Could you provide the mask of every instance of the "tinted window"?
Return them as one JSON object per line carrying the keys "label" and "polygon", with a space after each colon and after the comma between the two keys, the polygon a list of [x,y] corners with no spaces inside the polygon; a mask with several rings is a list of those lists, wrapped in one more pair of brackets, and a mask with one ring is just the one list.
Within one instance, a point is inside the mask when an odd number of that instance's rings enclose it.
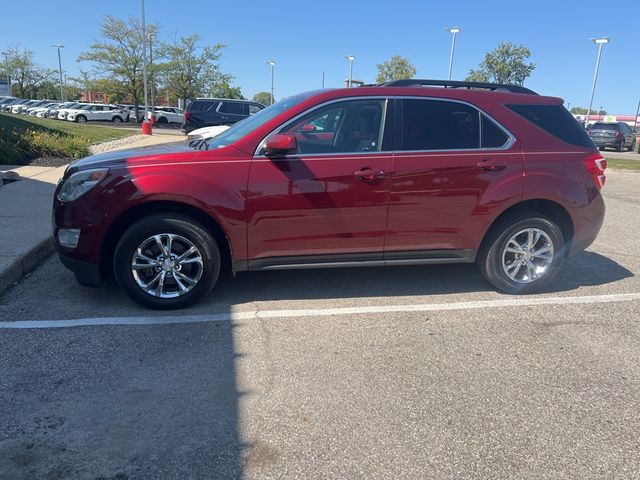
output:
{"label": "tinted window", "polygon": [[249,107],[249,114],[252,115],[260,111],[261,109],[260,107],[256,105],[250,104]]}
{"label": "tinted window", "polygon": [[381,126],[385,103],[381,98],[373,100],[359,100],[347,101],[331,104],[313,111],[285,128],[281,133],[293,134],[297,140],[299,154],[328,153],[347,153],[380,151],[382,138]]}
{"label": "tinted window", "polygon": [[578,146],[591,148],[595,148],[593,143],[584,130],[577,122],[571,114],[561,105],[507,105],[507,107],[530,122],[543,129],[552,135],[568,143]]}
{"label": "tinted window", "polygon": [[472,107],[464,104],[454,102],[434,100],[404,99],[403,103],[402,130],[402,141],[401,150],[430,150],[469,149],[480,148],[479,111]]}
{"label": "tinted window", "polygon": [[614,131],[618,130],[618,124],[610,123],[600,123],[596,122],[590,126],[591,129],[604,130],[609,130]]}
{"label": "tinted window", "polygon": [[509,139],[506,133],[491,120],[484,115],[481,115],[482,126],[481,130],[482,134],[481,145],[482,148],[499,148],[505,145]]}
{"label": "tinted window", "polygon": [[188,110],[191,111],[207,111],[213,108],[215,110],[219,102],[210,100],[195,100],[190,103]]}
{"label": "tinted window", "polygon": [[218,110],[219,112],[224,113],[234,114],[241,115],[245,115],[245,104],[238,102],[222,102],[222,103]]}

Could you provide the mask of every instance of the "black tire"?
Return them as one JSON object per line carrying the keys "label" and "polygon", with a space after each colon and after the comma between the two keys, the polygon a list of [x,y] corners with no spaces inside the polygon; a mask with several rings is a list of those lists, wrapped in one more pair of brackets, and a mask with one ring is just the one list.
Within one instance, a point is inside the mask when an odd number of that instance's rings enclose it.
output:
{"label": "black tire", "polygon": [[625,145],[625,141],[623,140],[618,147],[615,148],[616,151],[621,152],[626,148]]}
{"label": "black tire", "polygon": [[76,122],[79,123],[86,123],[87,119],[86,116],[82,115],[80,115],[76,117]]}
{"label": "black tire", "polygon": [[[113,265],[115,277],[118,283],[133,300],[140,304],[153,309],[171,309],[182,308],[192,304],[211,291],[219,277],[221,265],[221,257],[219,248],[215,240],[202,225],[188,216],[173,214],[155,214],[141,220],[132,225],[121,237],[115,251]],[[144,291],[135,280],[131,267],[131,261],[136,250],[146,239],[155,235],[165,233],[179,235],[190,241],[198,250],[202,258],[202,272],[200,278],[188,293],[172,298],[160,298]]]}
{"label": "black tire", "polygon": [[[564,250],[565,242],[560,228],[550,219],[540,214],[533,212],[519,212],[506,218],[493,228],[485,239],[478,255],[477,262],[482,274],[489,283],[500,291],[510,294],[524,294],[537,292],[543,290],[554,278],[561,266],[564,256]],[[515,234],[527,228],[533,228],[541,230],[549,237],[553,245],[554,251],[551,263],[541,277],[528,283],[519,283],[508,276],[503,267],[502,260],[502,255],[508,241]]]}
{"label": "black tire", "polygon": [[634,150],[635,150],[636,142],[636,140],[634,139],[632,144],[628,147],[628,151],[630,152]]}
{"label": "black tire", "polygon": [[115,123],[122,123],[123,121],[123,119],[122,118],[118,116],[114,116],[112,119],[112,122]]}
{"label": "black tire", "polygon": [[168,121],[166,117],[159,117],[156,121],[157,124],[160,125],[164,125],[168,124]]}

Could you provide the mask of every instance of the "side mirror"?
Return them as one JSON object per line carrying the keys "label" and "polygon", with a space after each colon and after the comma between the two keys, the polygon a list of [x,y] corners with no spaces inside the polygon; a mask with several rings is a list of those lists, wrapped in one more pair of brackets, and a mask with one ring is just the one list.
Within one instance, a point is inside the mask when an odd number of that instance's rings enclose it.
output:
{"label": "side mirror", "polygon": [[276,134],[267,141],[263,151],[266,156],[282,156],[288,154],[297,152],[297,141],[295,136],[291,134]]}

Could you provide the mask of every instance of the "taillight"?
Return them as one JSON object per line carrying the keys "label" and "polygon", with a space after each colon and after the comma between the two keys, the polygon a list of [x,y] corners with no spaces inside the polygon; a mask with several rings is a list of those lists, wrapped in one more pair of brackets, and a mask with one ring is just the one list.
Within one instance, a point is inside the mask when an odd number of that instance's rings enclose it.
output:
{"label": "taillight", "polygon": [[190,115],[191,114],[187,111],[185,111],[184,114],[184,119],[185,121],[189,119]]}
{"label": "taillight", "polygon": [[620,138],[622,136],[621,132],[617,131],[615,133],[615,137],[618,138]]}
{"label": "taillight", "polygon": [[592,178],[597,188],[600,189],[604,186],[606,180],[605,171],[607,167],[607,161],[599,154],[593,154],[588,157],[584,160],[584,164],[586,169]]}

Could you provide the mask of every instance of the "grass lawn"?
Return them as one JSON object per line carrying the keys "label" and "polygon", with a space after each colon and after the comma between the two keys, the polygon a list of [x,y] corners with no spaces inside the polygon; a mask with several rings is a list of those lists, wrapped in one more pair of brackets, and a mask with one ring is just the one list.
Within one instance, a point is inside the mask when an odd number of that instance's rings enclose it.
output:
{"label": "grass lawn", "polygon": [[81,137],[89,141],[90,144],[94,144],[125,137],[137,134],[138,133],[127,129],[103,127],[103,126],[81,124],[60,120],[40,118],[31,116],[8,114],[0,114],[0,129],[11,129],[24,130],[30,129],[37,130],[42,130],[63,135],[71,135]]}
{"label": "grass lawn", "polygon": [[607,163],[607,168],[621,169],[630,170],[640,170],[640,160],[626,159],[618,158],[606,157]]}
{"label": "grass lawn", "polygon": [[56,165],[61,162],[83,157],[90,154],[89,147],[94,144],[126,137],[137,134],[137,131],[127,129],[81,124],[59,120],[47,119],[21,115],[0,114],[0,164],[24,165],[47,164]]}

